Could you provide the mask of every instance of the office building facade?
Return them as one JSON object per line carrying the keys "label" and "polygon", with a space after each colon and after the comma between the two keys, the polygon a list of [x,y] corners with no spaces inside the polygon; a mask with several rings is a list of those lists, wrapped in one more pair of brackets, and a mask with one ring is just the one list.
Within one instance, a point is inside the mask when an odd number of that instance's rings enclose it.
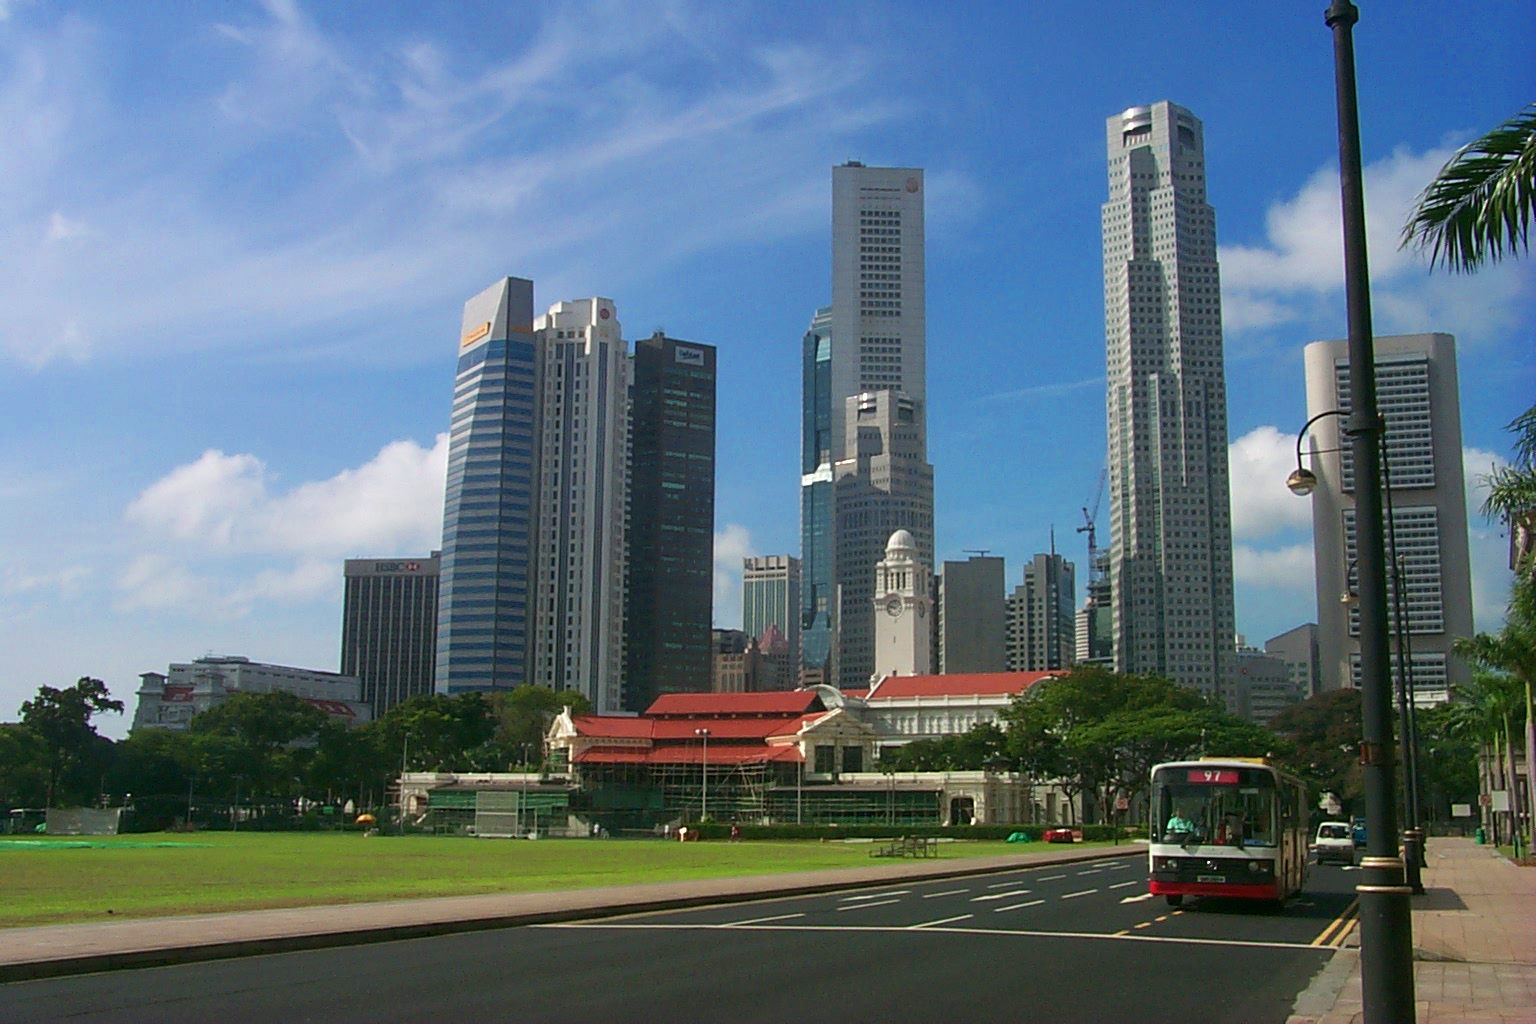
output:
{"label": "office building facade", "polygon": [[1303,700],[1316,695],[1320,690],[1320,658],[1317,623],[1306,623],[1267,640],[1264,646],[1265,653],[1280,659],[1286,664],[1288,675]]}
{"label": "office building facade", "polygon": [[1107,367],[1108,470],[1111,499],[1111,572],[1115,666],[1118,671],[1159,674],[1226,701],[1234,672],[1234,604],[1220,286],[1213,210],[1206,200],[1202,124],[1189,111],[1167,102],[1129,109],[1107,120],[1109,199],[1102,207]]}
{"label": "office building facade", "polygon": [[1008,671],[1049,671],[1069,668],[1074,663],[1076,646],[1075,605],[1075,566],[1061,555],[1054,553],[1037,553],[1024,569],[1022,582],[1007,599]]}
{"label": "office building facade", "polygon": [[361,699],[369,704],[376,719],[405,699],[433,692],[436,660],[440,555],[437,551],[427,556],[380,559],[347,559],[344,563],[343,617],[341,647],[341,674],[358,678],[361,684]]}
{"label": "office building facade", "polygon": [[532,658],[532,680],[557,690],[570,688],[585,694],[598,712],[621,711],[625,629],[630,363],[612,300],[595,298],[557,303],[534,323],[539,355],[539,460]]}
{"label": "office building facade", "polygon": [[783,681],[792,686],[798,679],[801,640],[800,619],[802,608],[802,564],[800,559],[787,555],[749,556],[743,560],[743,583],[742,600],[743,630],[766,651],[770,639],[782,647],[782,661],[793,677]]}
{"label": "office building facade", "polygon": [[658,332],[634,343],[631,416],[626,634],[622,708],[641,712],[663,693],[705,692],[710,688],[713,569],[717,353],[713,346],[677,340]]}
{"label": "office building facade", "polygon": [[533,559],[534,505],[537,483],[536,344],[533,332],[532,282],[506,277],[464,305],[451,419],[441,556],[435,687],[441,693],[510,689],[529,681],[530,605],[529,585]]}
{"label": "office building facade", "polygon": [[868,392],[847,400],[845,430],[851,446],[849,456],[834,465],[834,495],[836,518],[837,612],[832,682],[843,689],[867,686],[875,669],[873,642],[874,608],[874,568],[884,556],[887,539],[898,530],[907,530],[913,539],[915,560],[930,566],[933,547],[933,471],[926,459],[925,432],[921,405],[900,391]]}
{"label": "office building facade", "polygon": [[1005,611],[1005,566],[1003,557],[976,555],[964,561],[944,561],[938,580],[938,594],[940,622],[938,672],[944,674],[992,673],[1007,670],[1007,627]]}
{"label": "office building facade", "polygon": [[[1455,637],[1473,635],[1470,566],[1454,337],[1437,333],[1378,337],[1374,340],[1377,404],[1385,426],[1383,503],[1391,663],[1395,677],[1401,664],[1409,670],[1417,702],[1430,703],[1447,700],[1450,688],[1469,680],[1469,667],[1450,652]],[[1358,605],[1348,598],[1359,588],[1356,576],[1354,464],[1343,429],[1344,416],[1323,416],[1308,433],[1308,466],[1319,480],[1312,498],[1317,589],[1320,685],[1325,691],[1359,684]],[[1304,350],[1308,416],[1351,409],[1347,341],[1315,341]]]}
{"label": "office building facade", "polygon": [[818,309],[802,341],[801,561],[802,565],[801,618],[802,669],[809,675],[826,676],[831,656],[836,586],[834,526],[831,376],[832,346],[830,307]]}

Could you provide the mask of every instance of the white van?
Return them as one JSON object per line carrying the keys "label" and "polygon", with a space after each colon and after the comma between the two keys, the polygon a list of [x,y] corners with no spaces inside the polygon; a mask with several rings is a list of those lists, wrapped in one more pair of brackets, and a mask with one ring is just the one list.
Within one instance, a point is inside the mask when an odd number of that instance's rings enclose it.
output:
{"label": "white van", "polygon": [[1355,848],[1349,823],[1340,821],[1327,821],[1319,825],[1314,844],[1317,862],[1321,864],[1331,861],[1352,866],[1355,861]]}

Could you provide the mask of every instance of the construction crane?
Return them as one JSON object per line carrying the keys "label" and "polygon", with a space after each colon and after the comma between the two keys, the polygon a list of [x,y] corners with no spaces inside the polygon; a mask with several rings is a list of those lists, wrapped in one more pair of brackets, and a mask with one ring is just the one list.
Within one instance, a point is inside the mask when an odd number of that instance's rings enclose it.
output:
{"label": "construction crane", "polygon": [[1096,521],[1107,477],[1107,468],[1102,470],[1096,493],[1094,497],[1091,511],[1086,505],[1082,509],[1085,524],[1077,528],[1076,533],[1087,533],[1089,570],[1088,577],[1091,582],[1096,582],[1101,574],[1099,566],[1098,551],[1096,540]]}

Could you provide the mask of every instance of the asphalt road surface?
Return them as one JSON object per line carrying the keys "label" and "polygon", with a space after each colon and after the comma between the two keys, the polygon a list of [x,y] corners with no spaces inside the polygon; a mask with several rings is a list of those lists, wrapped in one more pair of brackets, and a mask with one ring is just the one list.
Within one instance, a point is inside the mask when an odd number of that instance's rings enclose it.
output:
{"label": "asphalt road surface", "polygon": [[1349,929],[1355,879],[1350,869],[1313,866],[1306,893],[1280,910],[1209,900],[1174,909],[1145,893],[1144,856],[665,913],[0,985],[0,1021],[209,1021],[272,1024],[306,1021],[594,1021],[729,1022],[916,1021],[1169,1022],[1191,1024],[1280,1022]]}

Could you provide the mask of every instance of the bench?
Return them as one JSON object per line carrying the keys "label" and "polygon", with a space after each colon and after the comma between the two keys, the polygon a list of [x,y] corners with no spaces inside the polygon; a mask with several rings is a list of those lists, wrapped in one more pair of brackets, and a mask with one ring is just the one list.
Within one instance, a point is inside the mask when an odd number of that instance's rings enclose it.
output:
{"label": "bench", "polygon": [[936,838],[927,836],[903,836],[896,839],[890,840],[872,850],[871,857],[936,857],[938,846]]}

